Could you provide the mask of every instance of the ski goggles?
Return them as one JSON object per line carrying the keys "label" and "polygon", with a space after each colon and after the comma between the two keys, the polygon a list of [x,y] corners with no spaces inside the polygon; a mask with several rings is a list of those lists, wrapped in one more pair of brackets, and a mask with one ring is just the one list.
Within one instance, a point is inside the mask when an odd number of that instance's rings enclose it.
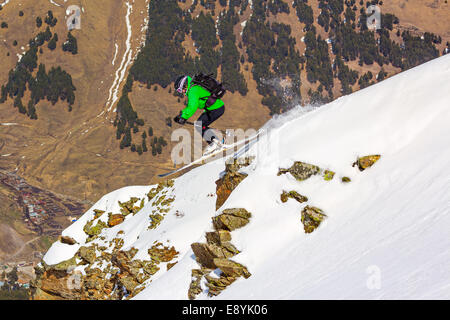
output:
{"label": "ski goggles", "polygon": [[184,76],[181,80],[177,89],[175,90],[179,93],[182,93],[183,89],[188,77],[186,76]]}

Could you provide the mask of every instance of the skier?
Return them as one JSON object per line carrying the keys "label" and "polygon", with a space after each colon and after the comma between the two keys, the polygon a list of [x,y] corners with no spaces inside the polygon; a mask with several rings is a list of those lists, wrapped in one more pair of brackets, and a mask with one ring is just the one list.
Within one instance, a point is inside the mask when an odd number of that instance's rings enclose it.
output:
{"label": "skier", "polygon": [[[208,144],[207,148],[205,150],[204,155],[208,154],[216,150],[220,149],[222,145],[212,131],[208,131],[210,125],[224,114],[225,108],[224,103],[220,98],[225,93],[225,89],[215,80],[209,76],[200,75],[193,78],[186,75],[179,76],[176,80],[174,86],[176,91],[188,98],[187,105],[173,120],[183,126],[189,118],[193,116],[197,109],[202,109],[204,110],[202,114],[198,119],[200,126],[196,125],[196,129],[201,133],[202,137]],[[204,86],[208,87],[208,83],[211,90],[207,90]]]}

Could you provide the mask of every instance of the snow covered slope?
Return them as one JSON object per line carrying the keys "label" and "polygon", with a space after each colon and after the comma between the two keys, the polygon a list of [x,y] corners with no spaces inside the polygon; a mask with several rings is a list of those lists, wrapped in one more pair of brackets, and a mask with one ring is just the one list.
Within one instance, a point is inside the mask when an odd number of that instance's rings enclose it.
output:
{"label": "snow covered slope", "polygon": [[[450,296],[450,54],[405,72],[307,113],[301,107],[266,124],[267,135],[249,151],[257,157],[251,165],[242,169],[248,175],[231,194],[219,210],[215,210],[216,181],[224,170],[224,162],[219,160],[195,169],[178,178],[168,192],[175,197],[170,210],[157,228],[148,230],[153,201],[148,201],[136,215],[128,215],[122,224],[102,230],[103,238],[92,241],[100,244],[112,240],[122,229],[124,242],[122,250],[139,249],[134,259],[149,259],[147,251],[155,241],[174,246],[179,253],[175,264],[169,271],[162,267],[133,299],[186,299],[191,279],[191,270],[199,268],[190,245],[195,242],[205,242],[205,232],[214,230],[210,219],[227,208],[244,208],[253,214],[246,226],[231,232],[233,245],[242,252],[231,259],[246,266],[251,275],[248,279],[240,278],[213,299],[446,299]],[[64,231],[63,235],[73,237],[79,244],[71,246],[56,242],[43,259],[47,264],[56,264],[71,257],[87,239],[82,227],[94,216],[93,209],[118,211],[117,201],[127,201],[131,196],[142,197],[150,187],[126,187],[105,196],[78,221]],[[296,160],[308,163],[336,172],[334,179],[326,181],[319,175],[300,182],[289,174],[277,175],[280,168],[289,168]],[[305,234],[300,218],[302,209],[307,205],[319,207],[328,216],[313,233]],[[351,164],[359,157],[378,153],[382,157],[371,167],[361,172]],[[294,190],[308,197],[308,202],[301,204],[293,200],[282,203],[279,196],[284,191]],[[196,298],[210,299],[206,290]],[[343,175],[352,178],[350,183],[341,182]]]}

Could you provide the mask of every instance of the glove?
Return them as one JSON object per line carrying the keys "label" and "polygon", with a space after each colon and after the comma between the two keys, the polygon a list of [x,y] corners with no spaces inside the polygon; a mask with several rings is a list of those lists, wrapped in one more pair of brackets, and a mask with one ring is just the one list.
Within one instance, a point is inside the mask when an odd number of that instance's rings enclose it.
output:
{"label": "glove", "polygon": [[186,119],[182,118],[181,113],[182,115],[181,111],[180,114],[175,117],[174,120],[175,122],[179,124],[184,125],[186,121]]}

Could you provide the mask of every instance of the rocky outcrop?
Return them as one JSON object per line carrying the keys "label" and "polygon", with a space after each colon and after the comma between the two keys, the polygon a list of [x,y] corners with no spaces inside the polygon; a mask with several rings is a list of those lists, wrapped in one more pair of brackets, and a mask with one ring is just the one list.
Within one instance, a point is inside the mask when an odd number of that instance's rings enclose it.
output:
{"label": "rocky outcrop", "polygon": [[[160,243],[155,243],[147,250],[151,260],[142,260],[134,258],[138,250],[133,248],[123,252],[124,239],[120,237],[124,232],[118,231],[117,236],[110,241],[105,241],[105,237],[101,236],[103,229],[113,227],[123,222],[127,215],[137,213],[144,206],[144,198],[137,207],[139,198],[133,197],[128,201],[119,204],[122,212],[116,214],[108,213],[107,223],[99,219],[106,212],[95,208],[93,219],[87,222],[83,229],[88,236],[85,245],[81,246],[73,257],[56,265],[47,265],[42,261],[35,281],[32,285],[34,299],[47,299],[98,300],[131,298],[145,288],[145,282],[160,270],[161,263],[167,263],[167,270],[176,263],[175,259],[179,253],[172,247],[164,246]],[[154,209],[151,223],[156,227],[162,220],[163,215],[159,214],[162,210],[169,210],[174,198],[165,197],[170,190],[166,187],[172,183],[166,182],[151,190],[150,193],[155,192],[151,198]],[[62,242],[72,245],[76,244],[74,239],[67,237],[61,237]],[[89,245],[96,238],[96,243]],[[83,269],[84,273],[75,270]],[[158,214],[161,219],[156,219]]]}
{"label": "rocky outcrop", "polygon": [[360,171],[364,171],[366,169],[370,167],[376,162],[380,159],[381,155],[369,155],[367,156],[361,157],[356,160],[352,165],[352,167],[357,166]]}
{"label": "rocky outcrop", "polygon": [[[148,251],[151,260],[133,259],[138,251],[135,247],[125,251],[115,250],[111,253],[104,252],[107,247],[101,247],[96,244],[88,247],[81,247],[73,258],[55,265],[49,266],[42,262],[42,267],[36,268],[37,279],[33,286],[34,290],[33,299],[40,299],[98,300],[131,298],[145,288],[144,282],[157,272],[161,263],[172,261],[179,254],[174,247],[164,246],[160,243],[155,243]],[[84,275],[79,271],[73,271],[78,266],[85,266]],[[101,270],[98,265],[107,264]]]}
{"label": "rocky outcrop", "polygon": [[247,174],[238,172],[241,168],[250,165],[254,157],[250,158],[248,157],[246,158],[241,158],[233,159],[234,162],[226,163],[225,167],[225,171],[222,177],[216,181],[216,192],[217,196],[216,205],[216,211],[223,205],[230,195],[233,190],[247,177]]}
{"label": "rocky outcrop", "polygon": [[309,206],[307,206],[302,210],[301,215],[301,221],[303,224],[305,233],[310,233],[314,231],[321,223],[326,216],[320,208]]}
{"label": "rocky outcrop", "polygon": [[[218,295],[222,291],[230,284],[240,277],[248,278],[251,274],[246,267],[229,259],[240,252],[231,242],[231,235],[230,231],[240,228],[248,224],[251,216],[250,212],[243,208],[224,209],[221,214],[213,218],[213,225],[216,231],[206,232],[206,243],[192,243],[191,247],[201,268],[192,270],[192,280],[188,292],[188,298],[192,300],[203,291],[200,284],[202,277],[206,278],[206,285],[210,296]],[[218,268],[222,271],[219,277],[210,275],[211,271]]]}

